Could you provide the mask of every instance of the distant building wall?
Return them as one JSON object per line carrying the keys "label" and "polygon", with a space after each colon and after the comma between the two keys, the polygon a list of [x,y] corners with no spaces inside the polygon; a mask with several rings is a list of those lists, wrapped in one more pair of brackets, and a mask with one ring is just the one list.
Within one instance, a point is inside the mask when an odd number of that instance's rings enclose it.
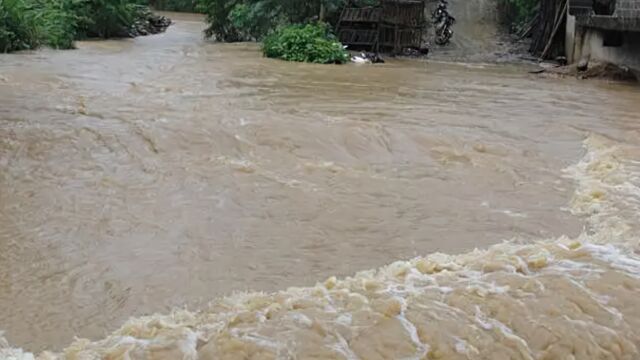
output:
{"label": "distant building wall", "polygon": [[640,71],[640,33],[636,32],[623,32],[620,34],[622,41],[621,46],[606,46],[606,39],[607,33],[602,30],[590,28],[586,28],[581,35],[584,38],[578,43],[579,45],[574,54],[574,61],[578,61],[582,58],[586,58],[613,63],[619,65],[626,66]]}
{"label": "distant building wall", "polygon": [[617,0],[615,14],[613,15],[622,18],[632,19],[636,19],[640,18],[640,0]]}
{"label": "distant building wall", "polygon": [[[587,14],[581,9],[579,14],[573,16],[570,8],[567,15],[565,44],[567,57],[570,62],[576,62],[583,58],[608,62],[640,70],[640,0],[617,0],[614,13],[610,15],[596,15],[592,12]],[[581,0],[581,6],[585,2]]]}

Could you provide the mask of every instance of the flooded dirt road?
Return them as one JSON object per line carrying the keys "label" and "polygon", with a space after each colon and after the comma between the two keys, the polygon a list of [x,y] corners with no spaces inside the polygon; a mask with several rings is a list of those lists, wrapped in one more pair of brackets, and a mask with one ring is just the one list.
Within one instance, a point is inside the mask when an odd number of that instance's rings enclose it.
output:
{"label": "flooded dirt road", "polygon": [[[30,351],[63,350],[77,336],[98,341],[131,318],[179,308],[208,309],[203,313],[176,312],[172,315],[131,320],[123,329],[99,343],[77,342],[66,352],[69,358],[157,352],[158,358],[195,358],[289,358],[294,355],[322,358],[484,358],[536,358],[544,348],[549,357],[571,354],[584,359],[605,348],[598,341],[609,341],[611,358],[631,358],[638,354],[640,313],[633,305],[640,293],[640,264],[636,223],[640,201],[640,90],[632,85],[535,78],[523,65],[461,64],[398,59],[379,66],[329,66],[289,63],[262,58],[257,46],[249,44],[216,44],[202,40],[200,19],[180,16],[166,34],[123,41],[82,42],[76,51],[43,51],[0,56],[0,325],[10,346]],[[439,255],[400,263],[344,281],[331,279],[436,252],[463,254],[458,257]],[[268,295],[254,293],[208,302],[237,291],[273,291],[325,281],[323,285]],[[469,251],[512,240],[488,251]]]}

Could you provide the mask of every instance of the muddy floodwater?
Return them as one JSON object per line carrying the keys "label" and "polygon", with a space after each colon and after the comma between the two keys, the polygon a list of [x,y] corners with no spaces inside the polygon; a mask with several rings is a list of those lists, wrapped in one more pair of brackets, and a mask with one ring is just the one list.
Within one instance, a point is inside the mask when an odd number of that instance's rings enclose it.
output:
{"label": "muddy floodwater", "polygon": [[202,40],[202,19],[182,15],[165,34],[128,40],[80,42],[77,50],[0,55],[0,331],[0,356],[29,356],[32,351],[44,359],[108,357],[210,359],[289,358],[406,359],[640,359],[640,261],[637,220],[640,215],[640,89],[632,84],[541,78],[527,73],[527,65],[465,63],[396,59],[377,66],[295,64],[263,58],[254,44],[218,44]]}

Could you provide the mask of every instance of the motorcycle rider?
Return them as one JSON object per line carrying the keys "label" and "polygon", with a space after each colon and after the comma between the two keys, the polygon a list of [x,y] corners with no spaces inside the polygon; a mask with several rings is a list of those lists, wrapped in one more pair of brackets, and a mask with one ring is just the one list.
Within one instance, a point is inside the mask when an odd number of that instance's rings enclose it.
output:
{"label": "motorcycle rider", "polygon": [[434,22],[436,33],[436,37],[435,42],[439,45],[444,45],[448,44],[453,34],[452,26],[455,22],[455,18],[450,15],[447,8],[448,4],[447,0],[439,0],[435,10],[432,15]]}

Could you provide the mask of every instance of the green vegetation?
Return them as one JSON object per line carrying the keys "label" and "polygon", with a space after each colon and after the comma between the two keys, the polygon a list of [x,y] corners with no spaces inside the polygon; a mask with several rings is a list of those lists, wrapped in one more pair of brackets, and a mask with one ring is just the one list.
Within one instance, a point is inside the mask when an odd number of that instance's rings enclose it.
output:
{"label": "green vegetation", "polygon": [[[263,51],[266,56],[292,61],[299,61],[319,63],[342,63],[347,61],[348,55],[339,42],[330,32],[329,26],[321,23],[335,24],[345,0],[200,0],[201,10],[206,14],[209,25],[205,32],[207,36],[224,42],[247,41],[263,41]],[[369,4],[374,0],[359,0],[363,5]]]}
{"label": "green vegetation", "polygon": [[324,64],[331,63],[344,63],[348,61],[349,56],[342,46],[330,32],[327,25],[322,23],[317,24],[297,25],[290,25],[279,28],[264,39],[263,46],[263,51],[265,56],[290,61],[320,63]]}
{"label": "green vegetation", "polygon": [[170,11],[189,12],[200,12],[199,0],[151,0],[150,5],[154,8],[160,10]]}
{"label": "green vegetation", "polygon": [[501,10],[501,14],[504,23],[515,29],[521,28],[530,22],[536,15],[540,5],[540,0],[501,0],[500,6]]}
{"label": "green vegetation", "polygon": [[72,48],[74,40],[81,38],[92,37],[108,38],[113,37],[124,37],[135,34],[136,28],[148,20],[150,15],[146,6],[140,4],[139,0],[0,0],[0,52],[7,52],[28,49],[34,49],[42,45],[63,49]]}
{"label": "green vegetation", "polygon": [[73,10],[75,4],[70,1],[58,0],[41,0],[39,1],[30,1],[31,5],[29,13],[34,17],[36,25],[36,31],[38,34],[39,42],[50,47],[64,49],[72,48],[77,32],[77,28],[84,19]]}
{"label": "green vegetation", "polygon": [[312,23],[319,20],[334,23],[337,19],[339,11],[344,3],[344,0],[201,0],[201,8],[206,15],[210,25],[206,32],[207,36],[216,38],[218,40],[230,42],[237,41],[259,41],[275,29],[284,25]]}
{"label": "green vegetation", "polygon": [[61,0],[75,2],[74,6],[76,13],[83,20],[77,30],[81,37],[98,37],[102,38],[117,37],[127,37],[131,28],[137,20],[141,18],[143,9],[139,3],[135,0]]}
{"label": "green vegetation", "polygon": [[35,19],[29,11],[25,3],[21,0],[0,0],[0,52],[6,52],[18,50],[32,49],[38,46],[39,42]]}
{"label": "green vegetation", "polygon": [[526,22],[530,20],[534,17],[537,10],[539,6],[539,0],[507,0],[511,3],[515,10],[515,18],[516,22],[520,22],[521,23]]}

